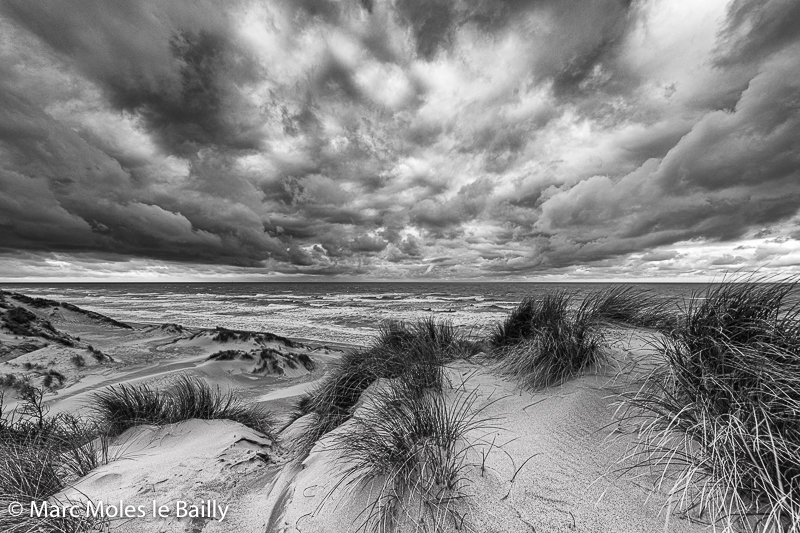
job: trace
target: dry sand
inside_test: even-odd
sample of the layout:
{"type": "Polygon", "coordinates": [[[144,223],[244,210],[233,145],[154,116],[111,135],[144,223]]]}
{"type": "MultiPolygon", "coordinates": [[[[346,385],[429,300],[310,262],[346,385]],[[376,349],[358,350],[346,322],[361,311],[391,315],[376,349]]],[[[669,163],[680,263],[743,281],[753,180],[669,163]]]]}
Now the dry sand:
{"type": "Polygon", "coordinates": [[[109,451],[113,461],[99,467],[76,483],[74,487],[57,496],[60,500],[101,502],[117,506],[118,502],[144,509],[146,516],[111,520],[111,530],[121,532],[176,533],[185,531],[263,533],[266,527],[262,508],[252,499],[267,486],[278,470],[272,462],[272,443],[257,432],[235,422],[192,420],[162,427],[142,426],[132,428],[119,437],[109,451]],[[202,516],[178,518],[178,502],[186,502],[187,515],[190,505],[202,506],[213,501],[225,509],[202,516]],[[170,509],[164,518],[154,517],[152,511],[154,501],[158,507],[164,505],[170,509]]]}

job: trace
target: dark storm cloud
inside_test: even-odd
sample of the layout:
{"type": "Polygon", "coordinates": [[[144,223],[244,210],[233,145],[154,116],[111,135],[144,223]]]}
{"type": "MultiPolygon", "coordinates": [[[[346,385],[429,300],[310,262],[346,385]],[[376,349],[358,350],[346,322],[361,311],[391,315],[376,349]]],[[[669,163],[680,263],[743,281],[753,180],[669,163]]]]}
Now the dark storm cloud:
{"type": "MultiPolygon", "coordinates": [[[[3,152],[3,167],[0,171],[0,201],[5,208],[2,224],[6,227],[0,245],[13,247],[52,250],[108,249],[121,253],[187,261],[196,260],[252,264],[275,253],[280,254],[283,248],[263,233],[256,236],[260,246],[255,249],[248,246],[245,227],[239,227],[235,232],[204,232],[201,206],[193,223],[181,213],[135,199],[139,194],[127,171],[114,159],[84,141],[77,133],[57,122],[22,98],[6,91],[0,85],[0,146],[3,152]]],[[[219,220],[220,208],[218,200],[209,200],[207,207],[219,220]]],[[[183,213],[192,213],[187,202],[183,202],[183,213]]]]}
{"type": "Polygon", "coordinates": [[[486,200],[492,189],[491,184],[485,182],[476,182],[462,188],[453,199],[441,203],[430,199],[423,200],[413,208],[410,221],[436,234],[452,233],[463,222],[475,219],[483,210],[486,200]]]}
{"type": "Polygon", "coordinates": [[[800,206],[800,158],[795,139],[800,138],[800,106],[795,97],[800,91],[800,81],[796,74],[799,63],[796,55],[787,53],[774,59],[769,68],[754,78],[732,112],[716,111],[708,114],[660,160],[652,160],[636,171],[617,180],[600,176],[583,181],[572,187],[555,193],[542,205],[542,215],[536,225],[547,234],[570,239],[551,253],[590,261],[631,252],[643,247],[660,245],[697,237],[726,241],[741,237],[754,226],[782,221],[795,214],[800,206]]]}
{"type": "Polygon", "coordinates": [[[735,0],[730,4],[726,25],[721,33],[721,42],[717,64],[724,66],[761,60],[771,54],[800,41],[800,33],[797,29],[800,25],[800,4],[792,0],[735,0]]]}
{"type": "MultiPolygon", "coordinates": [[[[552,32],[547,36],[551,41],[533,67],[539,76],[553,79],[553,87],[558,94],[567,95],[580,91],[597,89],[597,82],[588,87],[587,82],[613,53],[635,19],[631,13],[632,3],[628,0],[602,0],[578,4],[551,0],[511,0],[464,2],[449,0],[397,0],[396,5],[398,17],[412,29],[417,53],[425,59],[433,59],[438,52],[452,49],[455,32],[462,26],[473,25],[490,35],[501,31],[534,13],[548,18],[552,25],[552,32]]],[[[533,29],[530,36],[535,40],[540,29],[533,29]]]]}
{"type": "Polygon", "coordinates": [[[466,2],[453,0],[329,0],[113,2],[82,0],[70,3],[14,0],[0,4],[0,83],[0,248],[22,254],[5,262],[46,273],[46,258],[68,253],[87,269],[155,268],[158,262],[183,262],[187,272],[204,263],[214,275],[243,268],[283,274],[476,277],[547,272],[566,275],[582,267],[617,277],[632,269],[694,271],[700,268],[748,267],[760,260],[793,267],[800,196],[799,48],[796,1],[700,3],[680,11],[667,2],[516,0],[466,2]],[[704,253],[697,242],[715,245],[704,253]]]}
{"type": "Polygon", "coordinates": [[[398,13],[412,28],[416,42],[416,49],[418,54],[427,59],[432,58],[440,48],[446,46],[452,38],[457,15],[454,3],[450,0],[402,0],[397,3],[398,13]]]}
{"type": "Polygon", "coordinates": [[[67,4],[59,2],[6,2],[3,9],[11,18],[46,42],[66,60],[103,87],[111,104],[119,110],[138,113],[160,140],[176,152],[191,152],[204,145],[213,144],[239,149],[254,149],[260,145],[252,130],[257,127],[258,109],[250,109],[237,95],[237,88],[256,79],[259,73],[256,64],[230,40],[226,15],[216,3],[206,2],[190,5],[183,2],[104,2],[100,0],[83,0],[67,4]]]}

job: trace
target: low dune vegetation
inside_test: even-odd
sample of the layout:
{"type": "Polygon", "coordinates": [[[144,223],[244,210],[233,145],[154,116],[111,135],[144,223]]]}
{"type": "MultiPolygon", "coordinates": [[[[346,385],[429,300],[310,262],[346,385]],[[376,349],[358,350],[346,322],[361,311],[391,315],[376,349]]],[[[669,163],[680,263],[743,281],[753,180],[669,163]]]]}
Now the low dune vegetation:
{"type": "Polygon", "coordinates": [[[349,429],[334,436],[332,445],[338,459],[348,465],[339,481],[341,486],[366,488],[372,482],[371,498],[363,514],[362,531],[393,531],[403,526],[415,530],[439,531],[448,523],[460,524],[464,521],[454,505],[468,496],[465,470],[471,466],[468,455],[473,445],[467,439],[468,432],[488,429],[493,421],[481,414],[482,410],[475,408],[476,392],[457,392],[451,399],[435,388],[421,393],[401,384],[388,384],[373,391],[367,403],[356,412],[349,429]]]}
{"type": "Polygon", "coordinates": [[[469,431],[486,428],[491,423],[474,408],[475,393],[450,390],[442,367],[448,363],[474,355],[480,348],[449,322],[438,322],[431,318],[412,323],[388,322],[382,326],[375,342],[368,349],[346,352],[322,385],[298,400],[292,420],[308,415],[300,436],[289,444],[296,459],[305,458],[318,440],[346,423],[346,430],[333,433],[330,443],[336,462],[347,466],[331,493],[343,487],[362,489],[375,483],[357,529],[365,531],[391,531],[403,525],[410,528],[439,531],[446,520],[457,523],[461,520],[453,506],[466,496],[462,472],[468,465],[466,457],[471,445],[465,438],[469,431]]]}
{"type": "MultiPolygon", "coordinates": [[[[74,505],[80,502],[62,501],[55,497],[75,482],[109,460],[109,445],[112,439],[131,427],[142,424],[163,425],[196,418],[210,420],[224,419],[238,422],[273,438],[273,421],[270,413],[256,406],[246,405],[230,393],[224,393],[199,378],[182,375],[173,381],[167,389],[159,390],[146,385],[117,385],[96,393],[92,399],[94,417],[84,418],[65,413],[50,416],[43,400],[43,391],[30,387],[23,390],[22,403],[14,410],[4,410],[0,392],[0,508],[5,509],[13,502],[45,502],[74,505]]],[[[57,533],[77,533],[104,530],[105,519],[92,516],[66,517],[32,516],[28,512],[19,517],[0,512],[0,531],[14,533],[37,531],[57,533]]]]}
{"type": "Polygon", "coordinates": [[[524,298],[509,314],[504,321],[494,326],[487,339],[495,355],[501,355],[504,348],[515,346],[538,336],[541,332],[550,331],[556,332],[562,328],[566,334],[568,330],[565,325],[577,325],[583,328],[591,327],[598,329],[602,326],[625,326],[658,329],[669,329],[669,323],[674,320],[669,311],[670,302],[660,300],[651,292],[633,287],[625,285],[589,292],[580,302],[568,290],[556,290],[537,297],[529,296],[524,298]]]}
{"type": "Polygon", "coordinates": [[[201,378],[180,375],[166,390],[155,389],[146,384],[129,385],[123,384],[111,387],[94,394],[92,408],[96,417],[112,435],[117,435],[134,426],[143,424],[162,425],[174,423],[195,418],[209,420],[225,419],[235,421],[273,438],[274,423],[271,413],[255,405],[246,404],[230,392],[223,392],[217,387],[213,387],[201,378]]]}
{"type": "Polygon", "coordinates": [[[498,371],[517,380],[525,387],[535,389],[561,383],[585,370],[607,362],[609,349],[605,334],[607,327],[629,326],[642,327],[663,327],[667,322],[665,305],[646,292],[627,287],[617,287],[590,293],[578,303],[574,295],[564,290],[553,291],[542,296],[525,298],[502,323],[496,326],[487,339],[490,345],[489,358],[494,360],[498,371]]]}
{"type": "Polygon", "coordinates": [[[690,295],[681,304],[659,301],[644,291],[623,287],[590,293],[579,303],[567,292],[555,291],[536,298],[526,298],[488,336],[488,358],[500,373],[517,379],[522,386],[535,389],[557,384],[607,361],[608,353],[607,328],[622,326],[650,329],[656,367],[630,392],[624,394],[623,419],[635,420],[641,429],[639,444],[630,456],[635,465],[657,468],[659,489],[668,488],[674,505],[724,531],[800,531],[800,317],[797,282],[772,283],[764,279],[742,276],[711,285],[690,295]]]}
{"type": "Polygon", "coordinates": [[[224,343],[232,341],[245,341],[254,340],[258,342],[262,342],[277,341],[290,348],[295,346],[294,342],[290,339],[270,333],[264,332],[256,332],[241,330],[233,330],[218,326],[215,330],[213,340],[224,343]]]}
{"type": "Polygon", "coordinates": [[[390,322],[382,325],[374,343],[366,349],[357,349],[346,352],[331,370],[327,378],[315,389],[297,401],[289,423],[303,416],[311,415],[304,426],[303,432],[291,445],[292,454],[298,459],[304,458],[318,440],[350,418],[363,393],[372,384],[381,379],[400,380],[408,390],[420,392],[429,389],[442,389],[442,365],[459,357],[467,357],[479,350],[478,346],[469,340],[449,322],[437,322],[431,318],[412,323],[390,322]]]}
{"type": "Polygon", "coordinates": [[[134,329],[130,325],[118,321],[98,313],[84,309],[66,302],[60,302],[44,298],[32,297],[19,293],[0,291],[0,303],[5,301],[6,296],[11,297],[18,301],[37,309],[51,308],[56,309],[60,307],[83,315],[118,328],[125,329],[134,329]]]}
{"type": "Polygon", "coordinates": [[[675,315],[678,309],[672,307],[673,302],[659,298],[651,291],[638,288],[628,285],[621,285],[591,292],[582,300],[579,311],[588,319],[598,324],[604,324],[608,326],[625,326],[652,329],[661,331],[670,329],[675,319],[675,315]]]}
{"type": "MultiPolygon", "coordinates": [[[[95,423],[64,413],[50,417],[43,403],[41,390],[31,389],[26,395],[20,409],[9,412],[3,412],[2,394],[0,397],[0,452],[0,506],[4,511],[13,502],[32,502],[71,503],[54,501],[53,497],[72,483],[108,460],[108,440],[101,427],[95,423]]],[[[102,520],[89,516],[55,518],[32,516],[27,512],[18,517],[8,513],[0,513],[0,530],[9,533],[34,531],[74,533],[97,530],[102,524],[102,520]]]]}
{"type": "Polygon", "coordinates": [[[15,374],[6,374],[0,375],[0,387],[13,390],[17,392],[19,396],[24,397],[31,394],[35,389],[27,376],[23,377],[19,377],[15,374]]]}
{"type": "Polygon", "coordinates": [[[695,293],[687,302],[673,329],[655,343],[664,361],[643,379],[638,389],[625,395],[624,415],[642,425],[641,444],[630,456],[638,463],[658,469],[660,484],[668,489],[676,503],[697,518],[710,522],[723,531],[800,531],[800,334],[800,310],[796,305],[796,282],[775,284],[747,278],[730,280],[695,293]]]}
{"type": "Polygon", "coordinates": [[[76,345],[78,341],[69,335],[59,331],[55,328],[49,320],[42,319],[34,313],[23,307],[11,305],[7,305],[2,309],[8,309],[4,312],[0,313],[0,327],[15,335],[27,337],[37,337],[55,342],[64,346],[72,347],[76,345]]]}

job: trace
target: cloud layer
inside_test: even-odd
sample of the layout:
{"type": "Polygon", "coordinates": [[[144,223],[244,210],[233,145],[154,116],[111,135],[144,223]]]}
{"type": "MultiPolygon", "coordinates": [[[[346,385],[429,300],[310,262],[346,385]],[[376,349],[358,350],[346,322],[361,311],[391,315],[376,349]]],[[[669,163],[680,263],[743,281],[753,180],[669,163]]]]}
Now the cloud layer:
{"type": "Polygon", "coordinates": [[[608,0],[574,3],[557,0],[326,0],[214,1],[144,0],[139,2],[10,0],[0,6],[0,277],[168,274],[178,276],[322,275],[355,278],[476,278],[550,276],[607,278],[687,276],[758,267],[791,273],[800,270],[800,32],[800,6],[791,0],[676,1],[608,0]]]}

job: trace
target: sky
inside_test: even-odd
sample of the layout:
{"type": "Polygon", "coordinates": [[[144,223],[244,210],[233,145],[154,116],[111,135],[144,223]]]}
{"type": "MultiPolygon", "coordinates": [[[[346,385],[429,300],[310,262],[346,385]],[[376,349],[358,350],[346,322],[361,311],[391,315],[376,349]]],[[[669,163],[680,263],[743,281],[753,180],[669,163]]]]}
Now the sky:
{"type": "Polygon", "coordinates": [[[173,0],[5,0],[0,3],[0,281],[315,280],[692,280],[755,269],[765,275],[792,276],[800,271],[800,2],[793,0],[173,0]]]}

